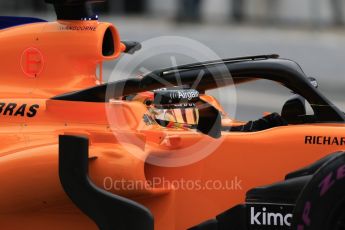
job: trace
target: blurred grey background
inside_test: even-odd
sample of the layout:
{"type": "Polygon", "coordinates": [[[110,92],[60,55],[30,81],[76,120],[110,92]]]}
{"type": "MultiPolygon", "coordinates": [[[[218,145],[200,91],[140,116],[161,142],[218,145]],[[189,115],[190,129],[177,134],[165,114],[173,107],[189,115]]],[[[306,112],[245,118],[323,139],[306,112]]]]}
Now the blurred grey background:
{"type": "MultiPolygon", "coordinates": [[[[201,42],[212,49],[222,58],[250,55],[278,53],[282,57],[292,59],[300,63],[306,74],[318,79],[321,91],[337,105],[345,110],[344,90],[345,89],[345,0],[110,0],[97,8],[101,13],[101,20],[113,22],[118,28],[123,40],[131,40],[142,41],[159,36],[168,35],[184,36],[201,42]]],[[[291,95],[289,91],[278,85],[263,81],[237,87],[238,99],[238,116],[242,119],[253,119],[262,115],[266,111],[280,111],[284,103],[291,95]]],[[[39,17],[50,20],[55,20],[53,8],[45,5],[43,0],[0,0],[0,15],[31,16],[39,17]]],[[[170,62],[161,58],[148,61],[147,70],[171,66],[170,62]]],[[[109,74],[117,62],[105,65],[105,73],[109,74]]],[[[220,98],[229,111],[233,107],[227,104],[227,97],[220,98]]],[[[191,61],[183,58],[177,58],[177,64],[182,64],[191,61]]]]}

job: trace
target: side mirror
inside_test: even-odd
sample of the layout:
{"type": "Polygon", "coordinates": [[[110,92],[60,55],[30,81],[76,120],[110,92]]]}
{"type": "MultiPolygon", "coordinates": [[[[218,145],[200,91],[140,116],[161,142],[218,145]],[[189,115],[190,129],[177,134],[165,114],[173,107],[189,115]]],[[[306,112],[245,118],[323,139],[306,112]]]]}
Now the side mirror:
{"type": "Polygon", "coordinates": [[[284,104],[281,114],[282,118],[286,120],[289,124],[299,124],[303,123],[303,118],[306,114],[305,100],[302,96],[298,95],[295,95],[294,97],[290,99],[284,104]]]}
{"type": "Polygon", "coordinates": [[[121,42],[125,47],[125,48],[123,52],[129,54],[133,54],[138,51],[142,48],[142,46],[139,42],[133,41],[123,41],[121,42]]]}

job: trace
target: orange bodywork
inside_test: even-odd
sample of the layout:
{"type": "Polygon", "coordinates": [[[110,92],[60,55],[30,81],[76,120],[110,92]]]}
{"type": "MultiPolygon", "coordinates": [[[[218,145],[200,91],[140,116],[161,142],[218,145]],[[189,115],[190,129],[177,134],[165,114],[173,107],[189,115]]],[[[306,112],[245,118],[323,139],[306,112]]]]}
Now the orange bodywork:
{"type": "Polygon", "coordinates": [[[48,98],[63,93],[94,86],[100,83],[100,76],[96,76],[96,69],[103,61],[112,60],[118,57],[125,47],[121,44],[119,36],[115,27],[109,23],[102,23],[95,21],[60,21],[48,23],[37,23],[5,29],[0,32],[0,40],[1,44],[7,44],[0,47],[2,72],[2,76],[9,76],[1,78],[1,96],[7,98],[11,97],[48,98]],[[114,40],[115,52],[109,56],[102,55],[102,44],[105,33],[107,29],[111,30],[114,40]]]}
{"type": "Polygon", "coordinates": [[[95,184],[116,194],[135,200],[150,209],[154,216],[156,230],[185,229],[207,220],[244,201],[246,191],[254,187],[282,180],[287,173],[311,163],[330,153],[344,149],[339,145],[305,145],[305,136],[327,136],[334,137],[345,136],[345,126],[336,124],[292,125],[252,133],[230,132],[223,132],[221,139],[215,139],[196,132],[176,129],[168,129],[155,125],[146,125],[142,116],[147,113],[147,107],[142,103],[119,100],[103,103],[80,102],[51,100],[52,96],[97,85],[101,82],[96,73],[96,67],[106,60],[117,58],[124,49],[116,30],[111,24],[94,22],[59,22],[53,23],[40,23],[12,28],[0,31],[0,46],[2,69],[0,89],[2,107],[0,119],[0,229],[50,229],[97,230],[96,225],[76,208],[64,192],[60,184],[58,174],[58,136],[64,134],[87,136],[90,141],[90,177],[95,184]],[[151,157],[165,156],[186,159],[197,150],[209,149],[212,145],[210,154],[189,165],[172,167],[151,165],[147,160],[151,157]],[[131,181],[154,181],[156,177],[166,180],[165,184],[134,189],[116,188],[113,183],[120,180],[131,181]],[[101,49],[104,31],[111,27],[115,40],[117,49],[113,56],[108,57],[102,56],[101,49]],[[28,75],[23,66],[23,52],[32,47],[34,68],[28,75]],[[182,188],[173,183],[175,181],[192,181],[201,183],[201,187],[182,188]],[[70,26],[89,26],[91,31],[82,31],[70,30],[70,26]],[[211,188],[203,186],[215,182],[221,186],[211,188]],[[6,107],[11,103],[17,105],[11,110],[6,111],[6,107]]]}

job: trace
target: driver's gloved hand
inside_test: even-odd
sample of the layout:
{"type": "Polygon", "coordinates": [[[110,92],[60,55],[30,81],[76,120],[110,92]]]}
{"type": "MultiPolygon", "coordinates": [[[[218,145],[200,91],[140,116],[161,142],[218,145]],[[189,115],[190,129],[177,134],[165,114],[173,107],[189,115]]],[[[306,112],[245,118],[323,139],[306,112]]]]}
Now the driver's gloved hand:
{"type": "Polygon", "coordinates": [[[249,121],[247,124],[230,128],[230,131],[245,132],[252,132],[264,130],[269,129],[275,127],[288,125],[287,121],[286,121],[277,113],[273,113],[266,116],[255,121],[249,121]]]}

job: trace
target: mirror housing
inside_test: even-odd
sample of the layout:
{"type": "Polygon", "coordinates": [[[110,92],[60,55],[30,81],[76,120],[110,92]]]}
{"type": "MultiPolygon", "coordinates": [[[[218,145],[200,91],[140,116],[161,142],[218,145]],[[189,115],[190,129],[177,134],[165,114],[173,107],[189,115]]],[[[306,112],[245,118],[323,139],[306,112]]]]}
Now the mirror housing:
{"type": "Polygon", "coordinates": [[[303,118],[306,114],[305,100],[302,96],[298,95],[295,95],[295,96],[288,100],[284,105],[282,109],[281,115],[283,119],[284,119],[290,124],[299,124],[303,123],[303,118]]]}

